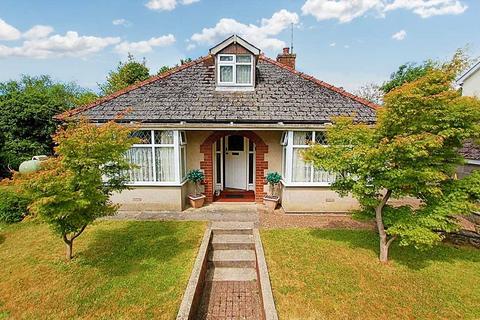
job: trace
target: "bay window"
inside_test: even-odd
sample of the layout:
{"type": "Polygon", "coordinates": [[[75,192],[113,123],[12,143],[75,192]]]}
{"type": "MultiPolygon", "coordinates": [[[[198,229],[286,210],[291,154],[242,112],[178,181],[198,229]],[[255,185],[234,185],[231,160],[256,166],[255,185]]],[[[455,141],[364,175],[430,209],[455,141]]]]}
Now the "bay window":
{"type": "Polygon", "coordinates": [[[136,166],[127,173],[129,183],[135,185],[155,185],[176,184],[180,183],[185,179],[186,173],[186,143],[185,132],[174,131],[170,130],[140,130],[132,133],[132,135],[140,139],[139,143],[133,145],[131,149],[126,154],[127,159],[136,166]]]}
{"type": "Polygon", "coordinates": [[[218,70],[217,68],[218,76],[218,85],[228,85],[249,86],[253,85],[253,55],[243,55],[223,54],[219,54],[217,60],[218,70]]]}
{"type": "Polygon", "coordinates": [[[327,186],[335,181],[335,174],[319,169],[315,168],[312,163],[303,161],[303,153],[313,142],[318,144],[327,146],[325,134],[323,131],[288,131],[283,134],[281,143],[283,146],[283,150],[282,169],[285,183],[293,185],[310,185],[327,186]]]}

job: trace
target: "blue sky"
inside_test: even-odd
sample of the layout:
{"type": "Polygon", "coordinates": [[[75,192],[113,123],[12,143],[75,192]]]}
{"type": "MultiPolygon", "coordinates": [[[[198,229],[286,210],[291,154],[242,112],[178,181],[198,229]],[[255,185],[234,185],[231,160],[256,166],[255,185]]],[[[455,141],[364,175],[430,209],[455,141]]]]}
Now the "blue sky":
{"type": "Polygon", "coordinates": [[[297,55],[297,69],[330,83],[352,90],[368,82],[382,82],[401,64],[408,61],[422,61],[428,58],[443,59],[450,57],[457,48],[468,46],[471,56],[480,56],[480,1],[474,0],[257,0],[228,1],[224,0],[87,0],[77,1],[0,0],[0,81],[18,78],[22,74],[51,74],[56,80],[77,82],[82,86],[96,90],[98,82],[103,82],[107,73],[130,51],[138,58],[145,57],[153,74],[163,65],[174,65],[182,58],[206,55],[210,47],[233,33],[238,33],[259,47],[270,57],[275,57],[282,47],[290,44],[290,25],[294,23],[294,50],[297,55]]]}

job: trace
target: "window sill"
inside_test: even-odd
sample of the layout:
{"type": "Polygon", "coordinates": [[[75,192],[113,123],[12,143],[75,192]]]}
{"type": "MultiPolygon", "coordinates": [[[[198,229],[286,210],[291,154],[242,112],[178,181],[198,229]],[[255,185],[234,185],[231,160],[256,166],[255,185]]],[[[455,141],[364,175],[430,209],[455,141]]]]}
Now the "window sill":
{"type": "Polygon", "coordinates": [[[332,183],[330,182],[288,182],[288,183],[282,180],[281,182],[284,187],[330,187],[332,183]]]}
{"type": "Polygon", "coordinates": [[[231,85],[216,85],[218,86],[214,89],[217,91],[254,91],[254,87],[251,85],[237,85],[233,84],[231,85]]]}
{"type": "Polygon", "coordinates": [[[174,182],[141,182],[127,183],[126,185],[129,187],[180,187],[186,184],[188,180],[184,180],[184,181],[180,183],[174,182]]]}

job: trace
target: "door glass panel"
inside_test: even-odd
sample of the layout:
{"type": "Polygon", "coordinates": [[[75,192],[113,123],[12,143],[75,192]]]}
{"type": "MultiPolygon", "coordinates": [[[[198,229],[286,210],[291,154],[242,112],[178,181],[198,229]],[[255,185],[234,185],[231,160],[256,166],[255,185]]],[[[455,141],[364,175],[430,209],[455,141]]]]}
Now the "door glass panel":
{"type": "Polygon", "coordinates": [[[234,135],[228,137],[228,151],[244,151],[244,139],[242,136],[238,136],[234,135]]]}
{"type": "Polygon", "coordinates": [[[249,155],[249,173],[248,182],[249,184],[253,184],[253,180],[254,166],[254,155],[255,154],[251,153],[249,155]]]}

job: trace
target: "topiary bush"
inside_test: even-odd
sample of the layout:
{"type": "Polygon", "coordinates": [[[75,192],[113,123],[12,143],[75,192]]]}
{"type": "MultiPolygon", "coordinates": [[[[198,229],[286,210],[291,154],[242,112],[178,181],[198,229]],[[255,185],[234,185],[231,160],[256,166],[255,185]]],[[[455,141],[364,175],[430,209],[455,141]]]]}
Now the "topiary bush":
{"type": "Polygon", "coordinates": [[[199,196],[200,194],[199,188],[200,184],[205,178],[204,174],[201,170],[197,169],[192,169],[194,170],[189,171],[186,176],[186,179],[194,184],[195,188],[195,196],[199,196]]]}
{"type": "Polygon", "coordinates": [[[269,185],[269,191],[270,191],[268,196],[276,196],[276,188],[282,179],[282,177],[280,173],[276,172],[271,172],[267,174],[266,179],[266,180],[269,185]]]}
{"type": "Polygon", "coordinates": [[[24,218],[27,213],[27,208],[29,201],[25,196],[14,190],[10,188],[5,188],[0,187],[0,222],[11,223],[19,222],[24,218]]]}

